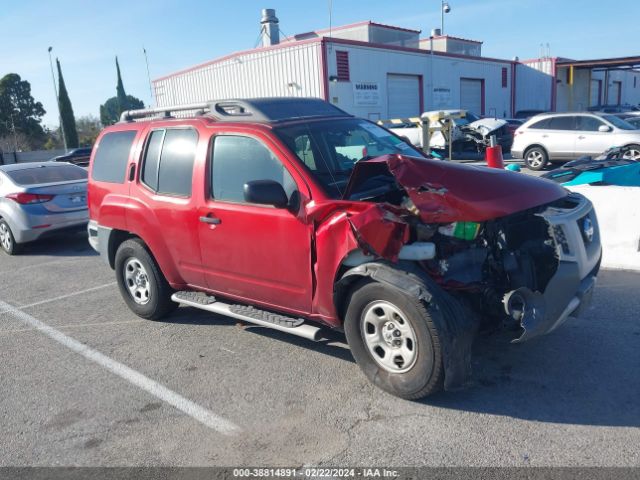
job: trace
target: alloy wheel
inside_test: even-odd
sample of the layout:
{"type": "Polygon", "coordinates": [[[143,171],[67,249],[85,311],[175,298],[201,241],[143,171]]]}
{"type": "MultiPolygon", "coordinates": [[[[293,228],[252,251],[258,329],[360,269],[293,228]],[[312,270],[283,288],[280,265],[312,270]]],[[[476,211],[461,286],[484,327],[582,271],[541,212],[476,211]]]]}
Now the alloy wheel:
{"type": "Polygon", "coordinates": [[[0,243],[5,251],[10,251],[12,246],[12,241],[11,234],[8,227],[6,223],[0,223],[0,243]]]}

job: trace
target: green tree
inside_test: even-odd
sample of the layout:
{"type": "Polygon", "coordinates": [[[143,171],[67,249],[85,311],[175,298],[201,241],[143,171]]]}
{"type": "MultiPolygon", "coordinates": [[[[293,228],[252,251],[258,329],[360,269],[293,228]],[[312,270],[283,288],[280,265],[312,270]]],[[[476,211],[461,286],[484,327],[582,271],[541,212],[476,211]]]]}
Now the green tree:
{"type": "Polygon", "coordinates": [[[130,95],[126,95],[126,108],[122,109],[120,108],[120,104],[117,97],[111,97],[104,104],[100,106],[100,120],[103,126],[111,125],[119,121],[121,111],[139,109],[144,108],[144,103],[139,99],[130,95]]]}
{"type": "Polygon", "coordinates": [[[128,110],[127,105],[127,95],[126,95],[121,75],[121,73],[117,56],[116,57],[117,82],[116,91],[116,95],[120,109],[120,113],[123,111],[128,110]]]}
{"type": "Polygon", "coordinates": [[[92,146],[100,132],[102,128],[100,121],[92,115],[76,118],[76,123],[80,146],[92,146]]]}
{"type": "Polygon", "coordinates": [[[100,120],[103,126],[111,125],[117,122],[120,118],[120,114],[124,111],[144,108],[144,103],[138,98],[126,94],[121,75],[118,59],[116,56],[117,85],[116,86],[116,96],[108,99],[105,103],[100,106],[100,120]]]}
{"type": "Polygon", "coordinates": [[[0,79],[0,137],[14,137],[21,136],[27,144],[27,149],[35,149],[40,147],[46,139],[45,133],[41,124],[42,117],[46,113],[41,103],[36,101],[31,94],[31,87],[29,81],[23,80],[17,73],[10,73],[0,79]]]}
{"type": "Polygon", "coordinates": [[[75,119],[72,107],[61,70],[60,61],[56,59],[58,74],[59,98],[58,98],[60,110],[61,124],[66,141],[67,148],[78,148],[78,136],[75,119]]]}

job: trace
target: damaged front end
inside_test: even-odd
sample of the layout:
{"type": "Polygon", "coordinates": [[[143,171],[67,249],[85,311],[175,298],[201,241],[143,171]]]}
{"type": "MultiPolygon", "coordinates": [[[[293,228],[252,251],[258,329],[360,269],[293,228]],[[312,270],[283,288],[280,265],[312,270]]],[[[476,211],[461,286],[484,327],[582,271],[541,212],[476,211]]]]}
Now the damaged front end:
{"type": "Polygon", "coordinates": [[[380,275],[376,262],[393,265],[401,272],[410,270],[417,283],[417,291],[431,291],[433,298],[443,298],[433,291],[444,291],[461,308],[448,308],[443,311],[442,328],[453,335],[446,334],[445,365],[452,366],[445,374],[445,389],[462,387],[470,371],[470,335],[481,327],[513,326],[519,331],[513,341],[522,342],[554,330],[569,317],[578,315],[589,303],[599,266],[601,250],[597,219],[591,203],[580,194],[571,194],[553,183],[507,172],[465,167],[436,161],[398,156],[385,156],[355,165],[345,198],[361,190],[368,180],[385,174],[394,177],[396,188],[368,200],[375,202],[375,210],[363,210],[348,217],[358,248],[348,255],[343,264],[343,275],[380,275]]]}

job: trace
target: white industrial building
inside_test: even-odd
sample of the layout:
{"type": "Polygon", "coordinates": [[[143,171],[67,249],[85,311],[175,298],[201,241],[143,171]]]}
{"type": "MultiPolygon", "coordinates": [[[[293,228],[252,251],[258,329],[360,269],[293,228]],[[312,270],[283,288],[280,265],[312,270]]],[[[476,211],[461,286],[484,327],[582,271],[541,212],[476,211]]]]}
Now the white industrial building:
{"type": "Polygon", "coordinates": [[[261,47],[233,54],[153,80],[156,102],[159,107],[215,99],[281,96],[320,97],[351,113],[372,120],[415,116],[424,111],[453,108],[465,109],[480,115],[510,117],[520,110],[583,110],[594,104],[640,103],[640,74],[630,60],[624,65],[595,65],[548,57],[525,62],[481,57],[482,42],[438,34],[421,40],[419,31],[367,21],[331,29],[305,33],[281,39],[274,10],[264,10],[262,19],[263,43],[261,47]],[[595,97],[598,81],[608,85],[595,97]]]}

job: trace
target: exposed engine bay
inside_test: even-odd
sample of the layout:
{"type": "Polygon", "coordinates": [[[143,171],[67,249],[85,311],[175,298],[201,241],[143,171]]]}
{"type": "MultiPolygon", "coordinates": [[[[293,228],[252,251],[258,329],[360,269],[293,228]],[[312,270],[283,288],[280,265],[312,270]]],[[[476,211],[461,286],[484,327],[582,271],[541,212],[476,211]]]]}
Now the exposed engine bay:
{"type": "MultiPolygon", "coordinates": [[[[380,241],[374,241],[365,224],[354,219],[362,243],[368,244],[368,255],[381,256],[379,245],[385,245],[384,257],[389,257],[389,245],[399,245],[397,260],[415,260],[434,283],[455,297],[478,316],[480,325],[489,328],[505,324],[520,327],[521,331],[515,341],[521,341],[550,331],[575,312],[583,297],[590,294],[599,262],[600,251],[599,238],[594,238],[597,222],[590,203],[582,196],[561,191],[559,196],[550,190],[545,204],[527,207],[524,202],[537,200],[503,196],[512,211],[492,218],[485,207],[481,212],[465,208],[464,195],[469,201],[482,202],[467,191],[458,196],[440,183],[425,182],[401,160],[396,162],[387,157],[385,164],[392,176],[385,179],[383,164],[370,164],[366,169],[377,174],[358,184],[357,178],[351,186],[361,191],[355,195],[362,198],[362,187],[372,195],[367,200],[386,205],[382,224],[396,224],[395,238],[390,234],[380,241]],[[516,199],[520,200],[523,210],[517,210],[516,199]],[[581,285],[586,277],[594,279],[581,285]],[[586,237],[584,231],[590,232],[591,238],[586,237]]],[[[462,173],[459,181],[465,182],[462,173]]]]}

